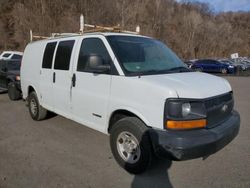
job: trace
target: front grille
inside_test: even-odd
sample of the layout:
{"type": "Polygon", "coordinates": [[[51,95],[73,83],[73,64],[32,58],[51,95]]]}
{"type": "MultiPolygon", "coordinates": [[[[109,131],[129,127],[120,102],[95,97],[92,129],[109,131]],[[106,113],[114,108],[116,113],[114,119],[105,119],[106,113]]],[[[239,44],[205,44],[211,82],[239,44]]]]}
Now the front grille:
{"type": "Polygon", "coordinates": [[[207,112],[207,128],[212,128],[217,126],[230,117],[230,115],[232,112],[234,105],[233,95],[231,91],[230,93],[229,93],[211,98],[205,101],[205,105],[207,112]]]}

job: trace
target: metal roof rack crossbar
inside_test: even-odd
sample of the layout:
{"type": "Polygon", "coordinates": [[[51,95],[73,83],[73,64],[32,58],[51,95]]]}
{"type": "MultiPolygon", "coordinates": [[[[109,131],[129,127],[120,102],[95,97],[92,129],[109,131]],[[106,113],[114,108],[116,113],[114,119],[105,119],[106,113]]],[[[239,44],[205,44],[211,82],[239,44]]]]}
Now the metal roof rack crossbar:
{"type": "Polygon", "coordinates": [[[80,17],[80,32],[76,33],[52,33],[50,37],[45,36],[33,35],[33,31],[31,29],[30,32],[30,41],[37,40],[47,39],[51,38],[62,37],[75,36],[82,35],[86,33],[101,32],[116,32],[121,33],[136,34],[140,34],[140,26],[138,26],[136,27],[136,31],[132,31],[124,30],[119,25],[111,27],[101,26],[97,25],[85,24],[84,21],[84,17],[82,14],[80,17]],[[91,28],[89,29],[84,29],[86,28],[91,28]]]}

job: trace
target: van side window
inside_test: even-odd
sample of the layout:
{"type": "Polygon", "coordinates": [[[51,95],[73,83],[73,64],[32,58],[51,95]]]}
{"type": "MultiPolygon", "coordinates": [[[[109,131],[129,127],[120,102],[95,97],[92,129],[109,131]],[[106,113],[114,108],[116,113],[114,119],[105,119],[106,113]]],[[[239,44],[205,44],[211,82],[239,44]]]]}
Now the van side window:
{"type": "Polygon", "coordinates": [[[82,72],[90,72],[87,66],[87,59],[89,55],[93,54],[98,55],[102,57],[104,61],[104,64],[109,64],[111,63],[111,59],[107,50],[104,44],[101,39],[95,38],[86,38],[88,39],[83,39],[80,50],[78,62],[77,69],[77,71],[82,72]]]}
{"type": "Polygon", "coordinates": [[[55,49],[57,42],[51,42],[53,43],[48,43],[46,46],[43,58],[42,68],[51,69],[52,65],[52,62],[55,49]]]}
{"type": "Polygon", "coordinates": [[[55,61],[54,69],[61,70],[69,70],[70,62],[72,51],[75,42],[74,40],[71,40],[67,41],[63,41],[59,43],[57,50],[55,61]]]}

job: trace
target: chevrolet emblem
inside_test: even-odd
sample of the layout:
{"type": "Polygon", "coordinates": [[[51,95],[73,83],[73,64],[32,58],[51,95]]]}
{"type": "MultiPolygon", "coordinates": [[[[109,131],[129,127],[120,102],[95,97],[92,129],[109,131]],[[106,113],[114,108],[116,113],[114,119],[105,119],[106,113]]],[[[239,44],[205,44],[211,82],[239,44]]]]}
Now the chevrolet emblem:
{"type": "Polygon", "coordinates": [[[221,112],[226,112],[228,109],[228,105],[226,104],[224,104],[221,110],[223,111],[221,112]]]}

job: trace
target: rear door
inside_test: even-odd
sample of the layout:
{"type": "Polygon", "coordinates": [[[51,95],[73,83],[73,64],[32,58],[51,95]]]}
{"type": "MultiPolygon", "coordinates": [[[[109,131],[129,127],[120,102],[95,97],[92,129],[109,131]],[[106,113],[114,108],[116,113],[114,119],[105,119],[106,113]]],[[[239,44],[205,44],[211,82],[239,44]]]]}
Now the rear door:
{"type": "Polygon", "coordinates": [[[52,76],[53,78],[53,97],[54,107],[57,112],[67,117],[71,114],[71,103],[70,99],[72,79],[72,72],[71,66],[74,58],[73,57],[72,53],[75,42],[75,40],[63,40],[58,43],[58,45],[55,58],[53,74],[52,76]]]}
{"type": "Polygon", "coordinates": [[[214,70],[214,66],[213,62],[209,60],[205,60],[204,63],[205,63],[206,71],[209,72],[213,72],[214,70]]]}
{"type": "Polygon", "coordinates": [[[41,103],[44,107],[48,109],[53,110],[54,106],[53,97],[53,92],[52,94],[53,88],[53,73],[52,66],[54,59],[55,49],[57,45],[57,42],[48,42],[45,47],[42,65],[40,80],[40,87],[41,99],[41,103]]]}
{"type": "Polygon", "coordinates": [[[210,63],[211,71],[209,72],[217,72],[217,71],[219,68],[219,66],[216,61],[211,61],[210,63]]]}
{"type": "Polygon", "coordinates": [[[215,72],[221,72],[221,70],[225,67],[227,67],[225,65],[219,62],[215,62],[215,66],[216,64],[214,71],[215,72]]]}

